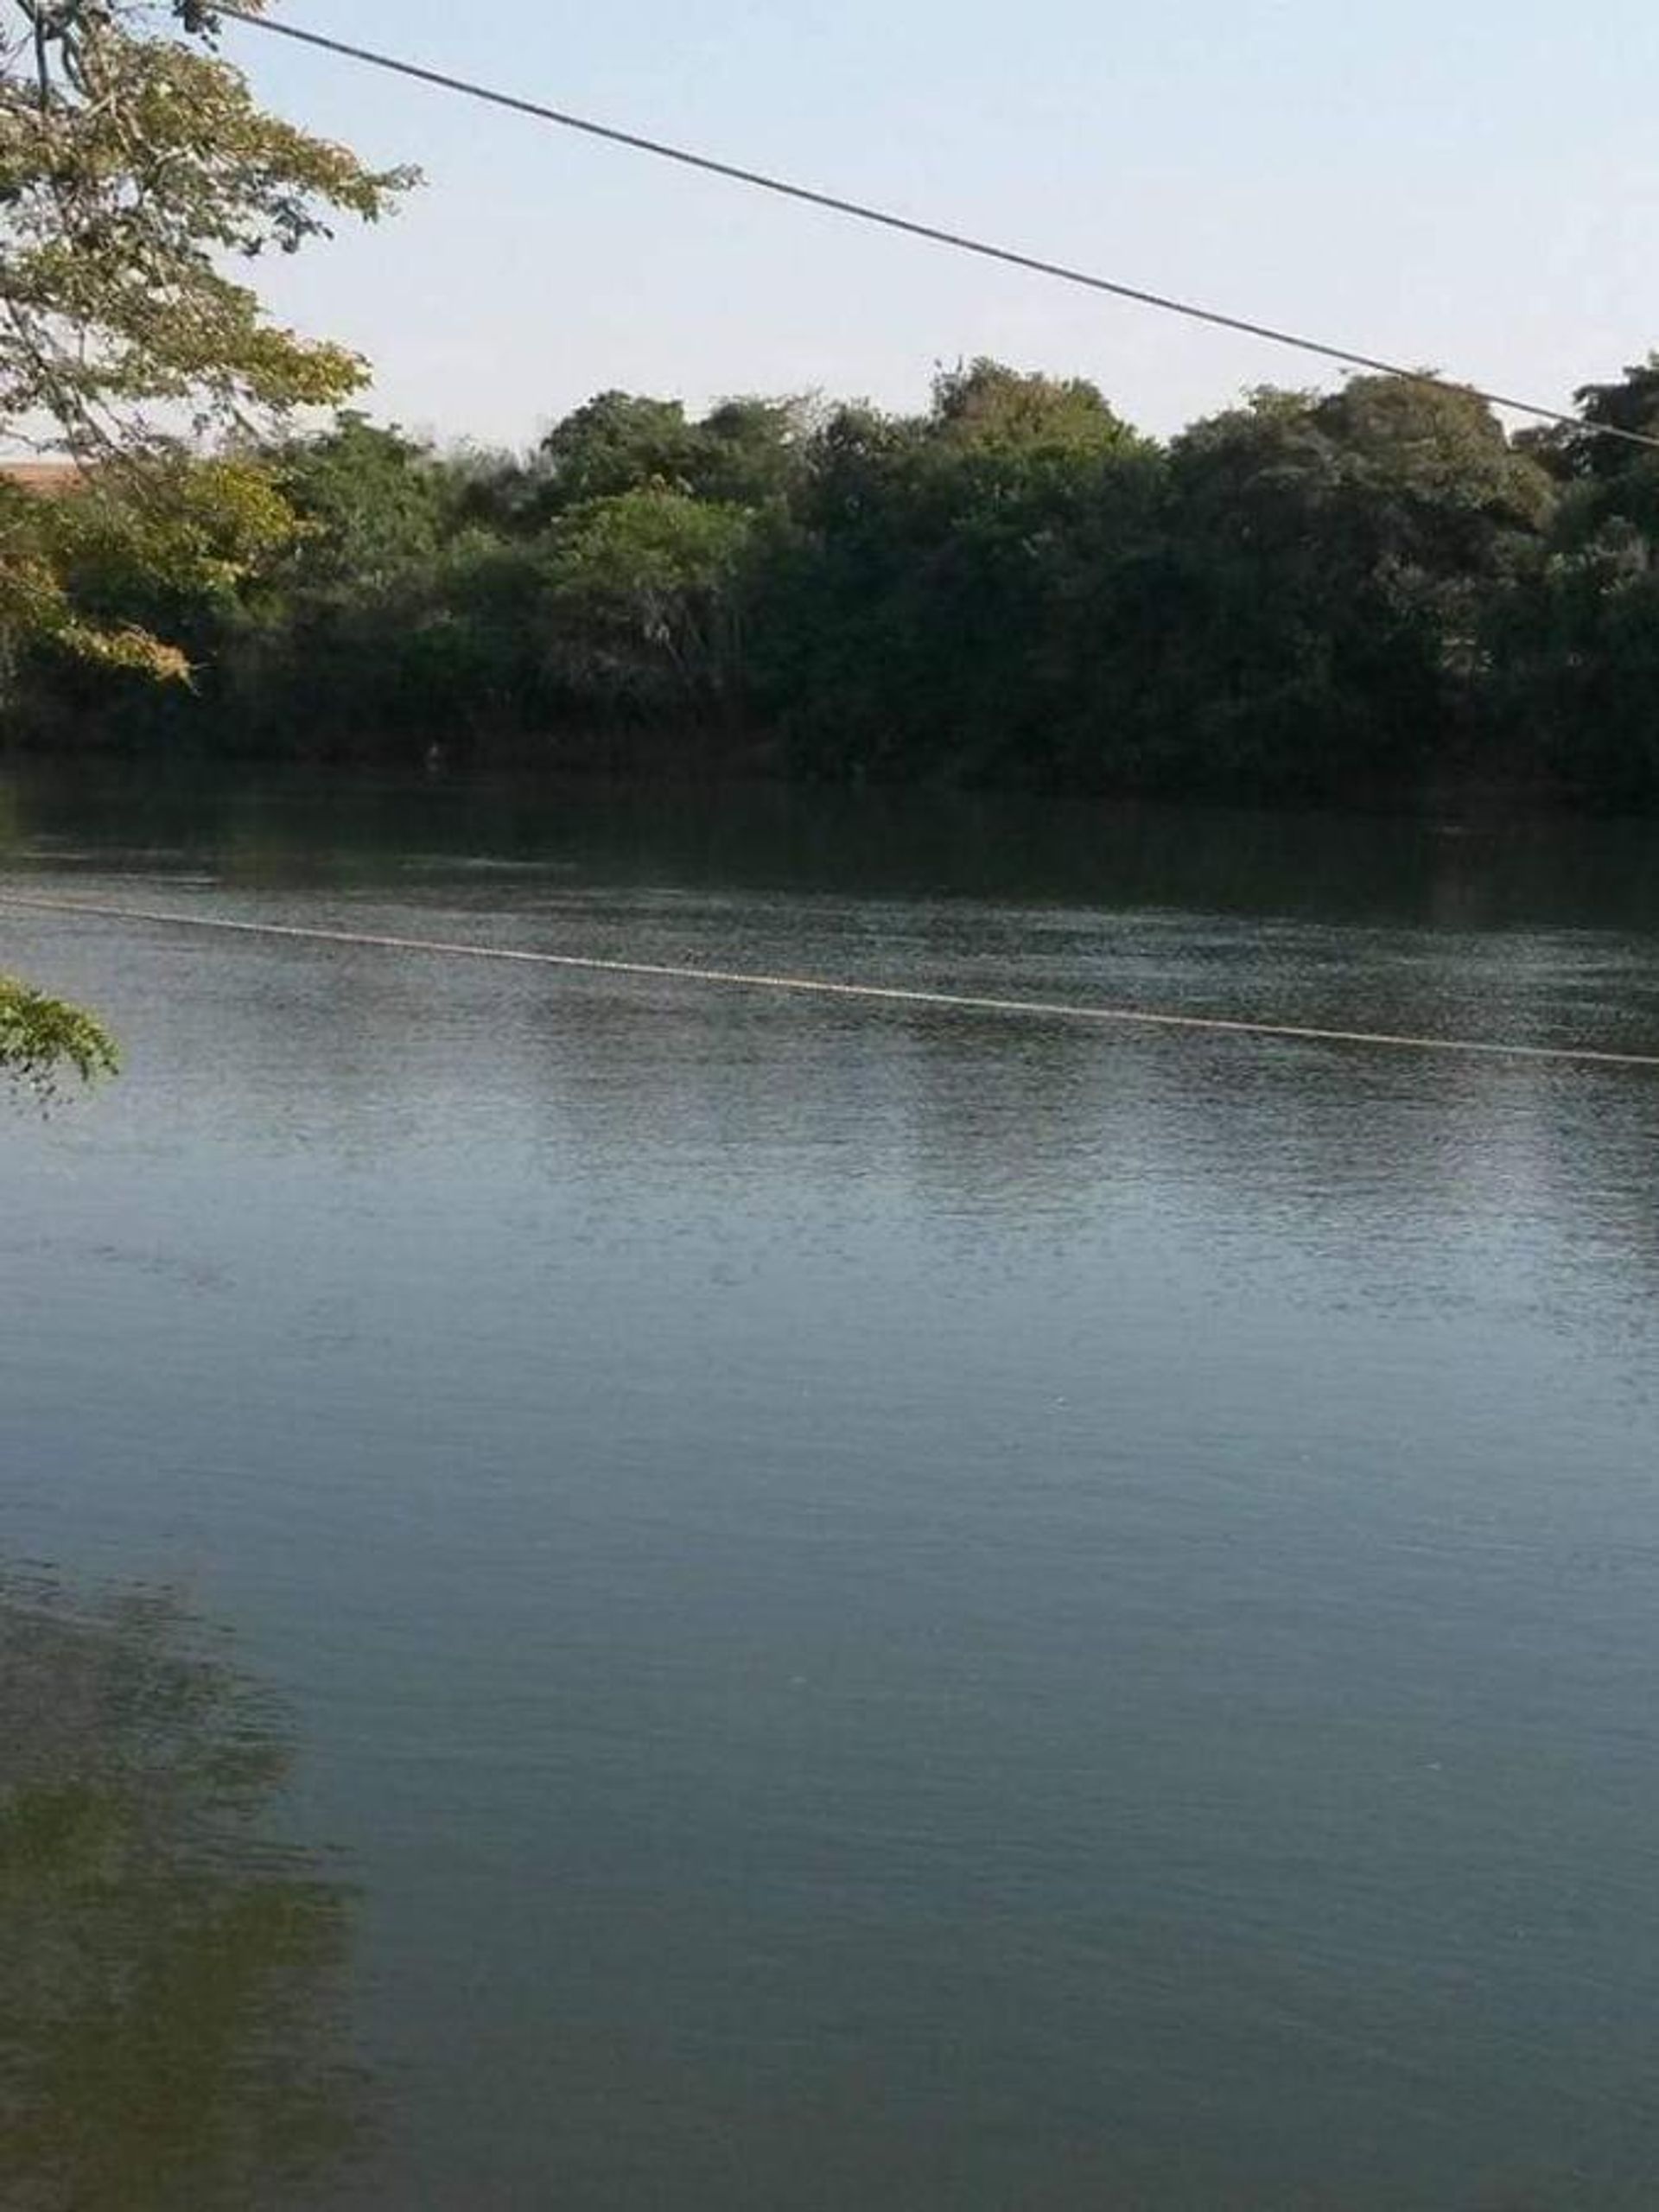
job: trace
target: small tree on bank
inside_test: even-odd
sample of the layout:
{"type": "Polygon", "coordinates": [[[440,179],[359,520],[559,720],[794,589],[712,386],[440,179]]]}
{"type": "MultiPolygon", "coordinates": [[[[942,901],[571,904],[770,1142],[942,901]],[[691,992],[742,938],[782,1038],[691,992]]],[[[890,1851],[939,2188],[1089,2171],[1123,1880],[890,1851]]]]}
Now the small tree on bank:
{"type": "Polygon", "coordinates": [[[12,977],[0,974],[0,1074],[44,1105],[50,1103],[65,1075],[73,1075],[85,1084],[115,1071],[119,1063],[115,1046],[103,1026],[91,1014],[37,992],[12,977]]]}

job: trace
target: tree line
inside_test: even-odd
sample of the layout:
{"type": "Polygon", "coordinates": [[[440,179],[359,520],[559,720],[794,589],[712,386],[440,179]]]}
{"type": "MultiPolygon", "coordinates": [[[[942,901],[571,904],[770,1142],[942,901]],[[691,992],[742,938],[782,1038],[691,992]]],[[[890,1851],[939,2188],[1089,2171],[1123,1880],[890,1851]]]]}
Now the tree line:
{"type": "Polygon", "coordinates": [[[1512,436],[1472,394],[1405,378],[1358,377],[1333,394],[1265,389],[1163,443],[1136,433],[1090,382],[1021,372],[984,359],[940,374],[920,415],[797,399],[731,398],[696,416],[675,400],[606,391],[561,420],[528,455],[443,449],[347,411],[324,431],[181,461],[163,558],[114,484],[49,499],[10,491],[10,527],[40,531],[73,603],[102,635],[167,639],[188,675],[177,683],[36,634],[13,652],[3,719],[16,743],[170,747],[310,760],[506,759],[1194,798],[1395,804],[1500,787],[1600,806],[1648,807],[1659,795],[1659,453],[1603,435],[1608,428],[1659,430],[1659,364],[1580,392],[1578,426],[1512,436]],[[179,556],[194,488],[200,527],[179,556]]]}

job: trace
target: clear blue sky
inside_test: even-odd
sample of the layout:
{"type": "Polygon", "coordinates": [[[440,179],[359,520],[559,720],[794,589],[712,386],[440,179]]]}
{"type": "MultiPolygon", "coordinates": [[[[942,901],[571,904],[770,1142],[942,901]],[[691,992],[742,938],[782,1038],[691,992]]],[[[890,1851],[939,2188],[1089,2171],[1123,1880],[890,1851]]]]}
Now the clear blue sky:
{"type": "MultiPolygon", "coordinates": [[[[618,123],[1153,287],[1554,402],[1659,344],[1659,16],[1649,0],[1606,0],[1592,12],[1534,0],[1185,0],[1181,7],[1108,9],[1097,1],[636,0],[627,8],[497,0],[281,0],[285,17],[618,123]]],[[[706,400],[734,391],[823,391],[906,406],[921,403],[934,363],[980,354],[1095,378],[1133,421],[1162,433],[1260,381],[1319,381],[1297,357],[876,233],[228,27],[226,44],[270,104],[379,159],[418,162],[428,182],[392,226],[326,245],[276,275],[275,302],[289,319],[360,346],[378,365],[374,410],[421,429],[518,444],[594,390],[614,385],[706,400]]]]}

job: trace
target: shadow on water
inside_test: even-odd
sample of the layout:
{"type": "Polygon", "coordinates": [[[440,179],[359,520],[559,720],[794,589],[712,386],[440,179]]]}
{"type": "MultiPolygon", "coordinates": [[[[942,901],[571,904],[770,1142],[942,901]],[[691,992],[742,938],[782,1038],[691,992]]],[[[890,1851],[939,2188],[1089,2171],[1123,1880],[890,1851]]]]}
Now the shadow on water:
{"type": "Polygon", "coordinates": [[[174,1598],[151,1591],[110,1592],[80,1604],[49,1579],[0,1571],[0,2200],[10,2212],[241,2212],[321,2201],[327,2181],[359,2145],[368,2084],[346,2057],[342,1979],[351,1932],[351,1897],[313,1853],[276,1838],[276,1815],[293,1750],[278,1713],[174,1598]]]}

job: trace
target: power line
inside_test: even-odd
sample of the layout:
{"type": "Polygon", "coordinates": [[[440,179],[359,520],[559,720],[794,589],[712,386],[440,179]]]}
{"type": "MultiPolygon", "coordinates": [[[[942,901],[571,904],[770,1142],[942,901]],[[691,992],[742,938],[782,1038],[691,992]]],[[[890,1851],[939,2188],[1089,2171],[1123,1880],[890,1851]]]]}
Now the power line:
{"type": "Polygon", "coordinates": [[[529,966],[557,970],[917,1008],[925,1011],[1027,1018],[1094,1026],[1349,1046],[1525,1062],[1659,1071],[1659,1054],[1569,1045],[1549,1046],[1321,1027],[1266,1020],[1198,1015],[1162,1009],[1026,999],[868,983],[846,980],[570,954],[465,942],[139,908],[12,891],[0,888],[0,909],[185,930],[529,966]]]}
{"type": "Polygon", "coordinates": [[[1395,363],[1376,356],[1116,281],[690,150],[315,31],[252,15],[234,5],[215,4],[213,13],[278,37],[587,136],[877,226],[1215,327],[1240,334],[1343,365],[1477,398],[1488,405],[1659,452],[1659,438],[1611,424],[1587,423],[1571,413],[1395,363]]]}

